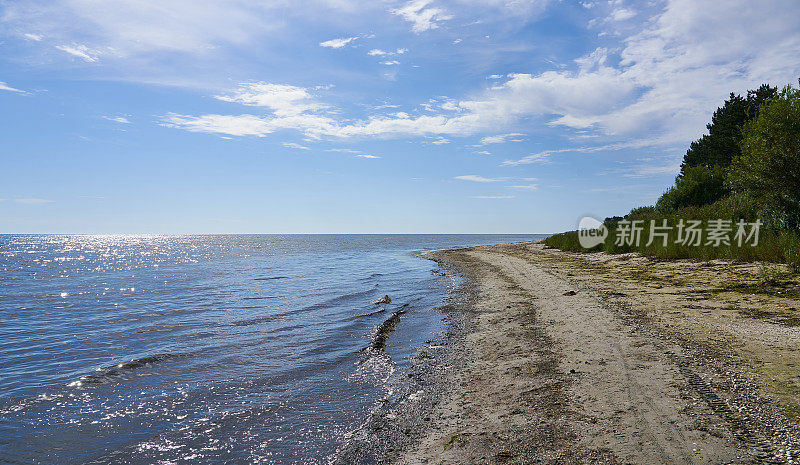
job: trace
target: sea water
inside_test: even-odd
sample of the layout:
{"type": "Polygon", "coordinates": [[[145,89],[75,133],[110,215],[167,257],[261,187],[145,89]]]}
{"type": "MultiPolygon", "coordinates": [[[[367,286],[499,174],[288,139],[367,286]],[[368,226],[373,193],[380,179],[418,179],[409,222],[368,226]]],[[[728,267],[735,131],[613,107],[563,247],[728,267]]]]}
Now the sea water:
{"type": "Polygon", "coordinates": [[[543,237],[532,235],[305,235],[110,236],[0,235],[0,463],[76,464],[237,463],[325,463],[386,394],[391,374],[403,369],[426,342],[442,336],[442,316],[435,309],[457,281],[455,276],[439,273],[437,264],[413,252],[462,246],[525,241],[543,237]],[[367,350],[377,326],[401,307],[404,311],[394,333],[389,336],[385,354],[367,350]],[[371,301],[389,294],[392,303],[378,306],[371,301]]]}

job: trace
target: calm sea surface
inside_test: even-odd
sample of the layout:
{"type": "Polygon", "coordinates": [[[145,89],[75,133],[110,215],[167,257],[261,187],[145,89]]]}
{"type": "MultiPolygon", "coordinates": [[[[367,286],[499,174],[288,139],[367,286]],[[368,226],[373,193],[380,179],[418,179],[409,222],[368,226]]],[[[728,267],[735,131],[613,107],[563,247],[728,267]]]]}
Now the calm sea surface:
{"type": "Polygon", "coordinates": [[[0,235],[0,463],[72,464],[77,463],[324,463],[386,394],[391,374],[404,368],[424,343],[442,333],[441,314],[433,310],[456,282],[453,276],[439,276],[436,263],[411,255],[414,251],[538,239],[537,235],[267,235],[186,236],[66,236],[0,235]],[[386,354],[366,351],[377,326],[405,303],[407,311],[389,340],[386,354]],[[388,293],[393,303],[379,307],[369,302],[388,293]]]}

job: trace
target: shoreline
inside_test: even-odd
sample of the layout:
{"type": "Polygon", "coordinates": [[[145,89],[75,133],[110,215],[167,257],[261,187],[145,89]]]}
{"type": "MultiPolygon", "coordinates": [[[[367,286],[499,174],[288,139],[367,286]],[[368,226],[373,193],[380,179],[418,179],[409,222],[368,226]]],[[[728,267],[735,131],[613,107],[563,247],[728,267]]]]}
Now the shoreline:
{"type": "Polygon", "coordinates": [[[763,301],[765,296],[736,295],[702,288],[699,279],[726,279],[726,272],[742,277],[747,265],[654,260],[636,256],[583,255],[549,249],[539,242],[439,250],[423,256],[466,278],[440,310],[448,321],[448,332],[441,344],[422,350],[409,369],[407,387],[389,397],[367,421],[335,463],[790,463],[798,458],[797,424],[786,417],[797,390],[787,385],[771,386],[752,364],[770,357],[784,359],[789,378],[798,352],[791,347],[800,329],[748,315],[748,305],[760,309],[787,304],[763,301]],[[775,339],[769,350],[759,354],[753,347],[763,343],[765,333],[775,339]]]}

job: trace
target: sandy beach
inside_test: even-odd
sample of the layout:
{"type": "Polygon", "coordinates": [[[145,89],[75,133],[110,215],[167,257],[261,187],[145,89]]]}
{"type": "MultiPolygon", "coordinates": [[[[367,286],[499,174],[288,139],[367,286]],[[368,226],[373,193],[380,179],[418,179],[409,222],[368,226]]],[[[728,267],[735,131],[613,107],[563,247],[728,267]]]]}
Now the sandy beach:
{"type": "Polygon", "coordinates": [[[797,463],[796,427],[798,342],[800,331],[791,315],[799,305],[796,281],[774,283],[774,288],[759,282],[755,265],[719,262],[659,261],[633,255],[577,254],[562,252],[535,242],[440,251],[429,256],[443,266],[468,278],[445,311],[454,328],[444,347],[430,351],[415,365],[410,393],[392,400],[367,424],[361,444],[372,444],[373,454],[347,456],[350,462],[387,462],[405,464],[542,463],[720,463],[797,463]]]}

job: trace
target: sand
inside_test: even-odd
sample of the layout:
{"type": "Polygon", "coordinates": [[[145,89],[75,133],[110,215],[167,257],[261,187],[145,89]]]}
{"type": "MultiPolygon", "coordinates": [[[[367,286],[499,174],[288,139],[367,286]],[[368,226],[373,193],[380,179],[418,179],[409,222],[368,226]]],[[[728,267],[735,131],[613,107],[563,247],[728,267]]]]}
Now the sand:
{"type": "Polygon", "coordinates": [[[780,283],[782,291],[759,288],[755,265],[736,265],[722,262],[658,261],[633,255],[575,254],[549,249],[539,242],[441,251],[428,256],[446,268],[467,278],[444,311],[451,323],[451,333],[442,346],[428,348],[413,367],[407,391],[398,393],[374,414],[339,463],[456,464],[603,463],[660,464],[797,463],[797,428],[792,408],[798,404],[798,328],[793,325],[791,309],[800,307],[791,282],[780,283]]]}

